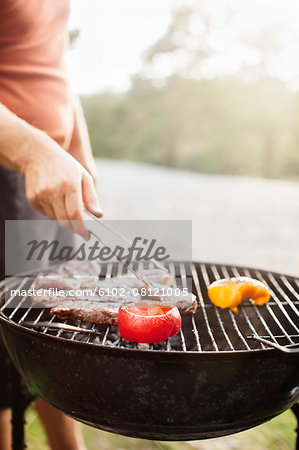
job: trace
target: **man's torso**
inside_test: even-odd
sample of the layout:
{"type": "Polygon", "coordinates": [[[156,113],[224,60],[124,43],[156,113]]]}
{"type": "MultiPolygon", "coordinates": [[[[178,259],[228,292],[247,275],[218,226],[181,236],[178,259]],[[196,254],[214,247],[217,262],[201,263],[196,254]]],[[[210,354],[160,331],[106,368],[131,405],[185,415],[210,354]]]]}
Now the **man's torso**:
{"type": "Polygon", "coordinates": [[[67,43],[66,26],[69,14],[69,0],[2,0],[0,11],[0,102],[29,123],[45,131],[63,147],[68,148],[73,130],[74,118],[71,94],[66,78],[64,63],[64,54],[67,43]]]}

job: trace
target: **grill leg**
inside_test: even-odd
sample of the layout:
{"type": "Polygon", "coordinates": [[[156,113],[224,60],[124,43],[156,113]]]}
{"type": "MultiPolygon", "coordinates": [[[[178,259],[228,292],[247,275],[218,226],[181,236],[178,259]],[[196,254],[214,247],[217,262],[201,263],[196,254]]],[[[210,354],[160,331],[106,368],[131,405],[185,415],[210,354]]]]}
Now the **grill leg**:
{"type": "Polygon", "coordinates": [[[13,450],[21,450],[26,449],[24,428],[25,422],[24,414],[27,407],[34,397],[27,393],[25,393],[22,384],[21,377],[14,367],[11,367],[12,391],[12,438],[13,444],[12,446],[13,450]]]}
{"type": "Polygon", "coordinates": [[[297,426],[296,431],[295,429],[297,435],[296,440],[296,445],[295,449],[298,450],[299,450],[299,434],[298,436],[299,430],[299,403],[295,403],[291,408],[297,420],[297,426]]]}

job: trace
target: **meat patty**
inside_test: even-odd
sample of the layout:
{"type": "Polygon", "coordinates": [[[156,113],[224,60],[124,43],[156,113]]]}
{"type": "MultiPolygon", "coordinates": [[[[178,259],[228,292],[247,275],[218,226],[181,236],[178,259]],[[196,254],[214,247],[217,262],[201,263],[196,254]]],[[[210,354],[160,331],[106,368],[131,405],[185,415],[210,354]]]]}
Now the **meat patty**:
{"type": "Polygon", "coordinates": [[[138,271],[144,280],[140,279],[130,272],[119,277],[113,277],[99,280],[100,266],[87,260],[85,261],[72,260],[62,263],[53,273],[38,276],[35,281],[35,289],[44,289],[44,295],[31,297],[32,303],[51,308],[51,314],[56,314],[60,319],[73,318],[100,324],[113,324],[117,322],[118,309],[120,305],[147,299],[146,296],[133,295],[133,289],[140,291],[145,288],[149,294],[148,286],[144,282],[150,282],[150,287],[159,287],[167,291],[167,295],[158,294],[148,298],[159,303],[177,306],[182,315],[194,314],[197,308],[197,298],[191,293],[185,294],[181,289],[168,287],[173,277],[166,270],[158,269],[143,269],[138,271]],[[73,296],[68,295],[68,291],[75,290],[85,290],[94,289],[93,295],[84,294],[73,296]],[[51,291],[46,292],[51,288],[65,291],[63,296],[54,295],[51,291]],[[121,290],[125,289],[125,295],[121,295],[121,290]]]}
{"type": "MultiPolygon", "coordinates": [[[[145,299],[141,296],[137,297],[135,296],[128,298],[124,297],[116,298],[112,301],[108,298],[104,297],[99,301],[83,301],[73,300],[61,302],[58,306],[51,309],[50,314],[56,314],[61,319],[74,318],[94,323],[103,324],[112,324],[117,323],[118,310],[121,305],[126,304],[133,304],[145,299]]],[[[162,296],[160,300],[150,301],[150,304],[163,305],[172,305],[177,307],[182,315],[194,314],[197,308],[197,300],[195,294],[189,293],[185,295],[162,296]]]]}
{"type": "Polygon", "coordinates": [[[100,272],[100,266],[96,263],[89,260],[84,260],[82,261],[74,259],[74,260],[67,261],[63,263],[58,267],[57,272],[62,275],[70,276],[75,277],[75,276],[82,277],[86,276],[87,277],[98,277],[100,272]]]}
{"type": "Polygon", "coordinates": [[[36,289],[46,289],[55,288],[63,290],[78,289],[90,285],[95,285],[99,278],[100,269],[99,265],[87,260],[82,261],[76,260],[71,260],[63,263],[54,271],[46,275],[38,275],[34,281],[36,289]]]}
{"type": "MultiPolygon", "coordinates": [[[[161,269],[140,269],[136,272],[146,281],[150,281],[151,283],[168,284],[172,281],[173,277],[165,268],[165,270],[161,269]]],[[[132,278],[136,279],[136,277],[134,273],[128,272],[128,273],[119,277],[120,279],[125,278],[132,278]]]]}
{"type": "MultiPolygon", "coordinates": [[[[113,277],[102,280],[99,280],[100,266],[97,264],[88,260],[81,261],[77,260],[72,260],[63,263],[54,271],[46,275],[39,275],[35,280],[35,289],[46,289],[55,288],[63,290],[92,288],[96,288],[108,291],[112,288],[135,288],[140,289],[145,287],[145,283],[133,274],[129,272],[119,277],[113,277]]],[[[171,281],[172,277],[166,270],[158,269],[143,269],[138,271],[144,280],[153,283],[167,284],[171,281]]]]}
{"type": "Polygon", "coordinates": [[[197,298],[194,294],[189,292],[185,293],[181,288],[175,287],[166,286],[162,284],[154,283],[151,288],[148,289],[148,299],[158,300],[172,305],[177,307],[182,315],[193,314],[196,312],[198,305],[197,298]]]}
{"type": "Polygon", "coordinates": [[[47,289],[54,288],[64,290],[79,289],[81,284],[79,279],[69,277],[67,278],[64,276],[60,275],[56,272],[52,272],[46,275],[38,275],[34,281],[35,289],[47,289]]]}
{"type": "Polygon", "coordinates": [[[99,302],[84,301],[80,302],[69,301],[65,301],[61,305],[51,309],[51,314],[55,314],[61,319],[66,319],[73,318],[93,323],[100,324],[113,324],[117,323],[118,311],[119,306],[117,306],[114,304],[104,303],[100,306],[99,302]]]}
{"type": "Polygon", "coordinates": [[[127,302],[135,301],[139,301],[143,298],[131,289],[126,289],[124,294],[123,289],[117,288],[113,288],[113,291],[106,292],[102,290],[101,295],[98,291],[94,294],[91,289],[84,289],[80,291],[81,293],[75,297],[72,295],[70,295],[66,290],[64,295],[57,295],[51,291],[44,290],[43,295],[31,296],[31,303],[36,306],[41,306],[51,308],[63,305],[67,302],[73,302],[72,305],[78,305],[78,302],[91,302],[100,305],[107,303],[111,303],[119,305],[119,306],[127,302]]]}

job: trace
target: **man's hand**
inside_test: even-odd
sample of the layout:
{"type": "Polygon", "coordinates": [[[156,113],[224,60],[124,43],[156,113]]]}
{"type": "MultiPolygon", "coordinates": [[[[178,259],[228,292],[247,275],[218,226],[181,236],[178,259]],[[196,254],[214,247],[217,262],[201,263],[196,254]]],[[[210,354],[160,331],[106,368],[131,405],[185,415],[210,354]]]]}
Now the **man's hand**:
{"type": "Polygon", "coordinates": [[[26,195],[29,202],[39,211],[47,216],[52,220],[56,220],[65,228],[81,235],[87,239],[89,235],[82,222],[84,219],[84,207],[100,218],[103,214],[99,204],[93,178],[80,163],[71,156],[59,148],[43,148],[33,161],[25,165],[24,172],[26,184],[26,195]]]}
{"type": "Polygon", "coordinates": [[[26,195],[29,202],[38,210],[53,220],[57,220],[64,227],[87,238],[89,235],[83,224],[84,214],[84,207],[100,218],[103,214],[99,205],[93,178],[79,162],[64,150],[52,139],[45,133],[36,129],[13,114],[4,106],[0,104],[0,163],[3,167],[24,174],[26,185],[26,195]]]}

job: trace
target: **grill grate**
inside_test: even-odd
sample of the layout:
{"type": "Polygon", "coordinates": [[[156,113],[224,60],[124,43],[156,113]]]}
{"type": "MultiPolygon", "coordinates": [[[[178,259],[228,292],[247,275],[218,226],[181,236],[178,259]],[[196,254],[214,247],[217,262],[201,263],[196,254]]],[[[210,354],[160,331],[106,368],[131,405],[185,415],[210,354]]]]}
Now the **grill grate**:
{"type": "MultiPolygon", "coordinates": [[[[293,277],[276,274],[260,270],[214,264],[194,263],[185,263],[181,262],[165,264],[167,268],[174,277],[174,286],[181,287],[189,287],[191,280],[193,293],[198,297],[199,306],[195,316],[183,316],[182,329],[178,335],[161,344],[139,344],[127,342],[120,337],[117,326],[113,326],[89,324],[78,320],[68,320],[62,321],[55,316],[51,316],[48,309],[43,309],[30,306],[29,301],[18,297],[9,296],[10,289],[30,289],[33,282],[32,278],[10,279],[2,285],[1,298],[6,300],[2,310],[2,316],[8,321],[24,326],[27,320],[37,325],[41,322],[47,322],[47,326],[40,329],[40,333],[53,336],[58,339],[66,339],[92,345],[108,346],[143,350],[197,352],[242,352],[266,349],[267,345],[247,337],[254,334],[280,345],[288,347],[299,344],[299,280],[293,277]],[[258,279],[267,284],[271,290],[271,299],[265,306],[259,307],[249,302],[243,302],[239,309],[239,313],[236,317],[231,311],[218,308],[209,301],[207,294],[207,286],[216,279],[225,277],[245,275],[258,279]],[[88,332],[73,331],[51,328],[51,325],[59,323],[84,328],[88,332]]],[[[123,265],[116,263],[110,263],[101,267],[101,278],[121,275],[123,271],[123,265]]],[[[147,267],[140,264],[138,268],[147,267]]],[[[37,332],[35,328],[31,327],[32,331],[37,332]]]]}

